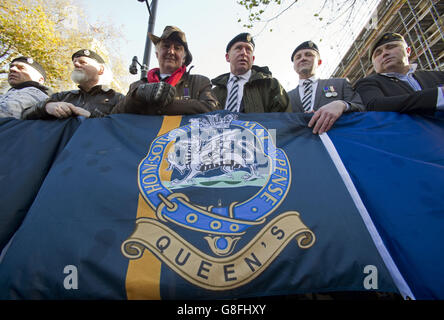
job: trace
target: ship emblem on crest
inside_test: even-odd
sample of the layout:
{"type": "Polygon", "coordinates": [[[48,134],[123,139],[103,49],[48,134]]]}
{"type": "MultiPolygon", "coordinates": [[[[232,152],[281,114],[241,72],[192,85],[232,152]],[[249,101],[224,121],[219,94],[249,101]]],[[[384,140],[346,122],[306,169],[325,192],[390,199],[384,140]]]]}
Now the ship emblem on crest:
{"type": "Polygon", "coordinates": [[[312,246],[315,241],[314,233],[302,223],[299,212],[293,211],[274,214],[286,197],[291,185],[291,169],[289,159],[282,149],[276,148],[275,138],[270,131],[257,122],[237,120],[237,114],[218,113],[190,119],[189,125],[182,126],[156,138],[152,143],[149,152],[139,165],[138,176],[139,189],[145,200],[154,211],[157,219],[139,218],[134,234],[122,244],[122,253],[129,258],[138,259],[146,248],[150,249],[156,256],[194,284],[213,290],[223,290],[241,285],[255,278],[261,271],[239,277],[235,283],[216,285],[213,280],[202,281],[193,271],[178,263],[178,255],[173,260],[173,248],[181,247],[180,255],[189,250],[186,260],[196,257],[210,261],[215,265],[229,258],[240,264],[244,261],[251,261],[250,269],[256,265],[264,269],[288,243],[292,238],[296,238],[299,247],[304,249],[312,246]],[[250,241],[240,249],[236,248],[240,240],[250,241]],[[192,231],[193,239],[185,238],[192,231]],[[254,228],[256,235],[250,235],[254,228]],[[269,216],[275,216],[270,222],[269,216]],[[202,244],[202,239],[206,245],[206,249],[202,244]]]}

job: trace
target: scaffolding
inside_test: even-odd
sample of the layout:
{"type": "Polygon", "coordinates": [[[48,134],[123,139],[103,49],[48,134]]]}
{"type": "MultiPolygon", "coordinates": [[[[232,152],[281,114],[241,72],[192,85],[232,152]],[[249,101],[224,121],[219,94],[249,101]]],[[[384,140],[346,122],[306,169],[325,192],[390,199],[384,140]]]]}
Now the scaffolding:
{"type": "Polygon", "coordinates": [[[400,0],[396,1],[384,0],[379,3],[372,16],[372,20],[376,18],[376,23],[370,21],[368,25],[373,25],[373,29],[367,26],[363,29],[331,75],[331,77],[348,78],[353,84],[358,80],[372,73],[373,68],[368,56],[369,49],[374,41],[382,34],[386,32],[396,32],[402,34],[408,44],[412,49],[410,60],[411,63],[417,63],[419,68],[425,70],[444,70],[444,1],[434,0],[400,0]]]}

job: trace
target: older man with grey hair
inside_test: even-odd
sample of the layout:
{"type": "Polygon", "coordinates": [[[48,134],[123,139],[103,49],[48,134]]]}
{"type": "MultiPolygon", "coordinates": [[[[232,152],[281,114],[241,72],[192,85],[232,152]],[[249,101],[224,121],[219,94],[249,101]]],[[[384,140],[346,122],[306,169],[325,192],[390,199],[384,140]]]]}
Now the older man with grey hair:
{"type": "Polygon", "coordinates": [[[192,56],[184,32],[177,27],[173,26],[166,26],[160,38],[151,33],[148,35],[155,46],[155,53],[159,64],[159,68],[154,68],[148,71],[147,78],[135,82],[131,84],[125,99],[120,102],[113,111],[113,113],[130,113],[150,115],[171,115],[194,114],[203,113],[213,111],[217,108],[218,104],[217,100],[211,91],[211,84],[209,79],[203,75],[195,74],[190,74],[191,67],[187,70],[188,65],[192,62],[192,56]]]}

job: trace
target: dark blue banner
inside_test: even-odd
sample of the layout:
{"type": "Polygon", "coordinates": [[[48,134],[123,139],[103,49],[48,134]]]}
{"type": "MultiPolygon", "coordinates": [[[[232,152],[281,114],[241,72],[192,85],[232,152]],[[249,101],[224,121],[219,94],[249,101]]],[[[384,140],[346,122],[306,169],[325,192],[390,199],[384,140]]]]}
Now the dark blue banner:
{"type": "Polygon", "coordinates": [[[444,243],[443,239],[444,223],[444,119],[389,113],[373,113],[355,114],[341,120],[329,134],[387,248],[417,299],[444,299],[444,243]]]}
{"type": "Polygon", "coordinates": [[[12,118],[0,118],[0,236],[0,250],[4,247],[22,222],[55,158],[64,147],[73,133],[79,125],[80,121],[76,119],[69,121],[23,121],[12,118]]]}
{"type": "MultiPolygon", "coordinates": [[[[401,194],[424,184],[409,177],[412,168],[397,164],[396,155],[391,158],[377,157],[380,150],[404,157],[399,131],[412,127],[412,132],[425,131],[425,135],[408,141],[413,154],[417,155],[415,173],[423,170],[429,187],[438,189],[443,182],[441,150],[428,146],[423,140],[439,136],[444,126],[439,120],[408,117],[386,113],[345,115],[326,136],[313,135],[306,125],[309,116],[296,114],[233,114],[219,112],[199,116],[165,117],[122,115],[83,121],[61,152],[48,150],[58,155],[48,171],[39,173],[45,178],[26,217],[3,256],[0,266],[0,299],[224,299],[293,294],[338,292],[393,292],[414,298],[443,298],[442,290],[430,282],[419,284],[415,281],[440,277],[442,258],[436,256],[441,242],[436,242],[430,253],[423,253],[438,266],[422,269],[409,242],[415,225],[404,227],[411,233],[403,237],[401,224],[392,225],[401,218],[394,215],[408,212],[423,229],[434,224],[429,237],[416,238],[417,242],[429,245],[442,224],[438,197],[430,206],[422,200],[426,190],[401,194]],[[409,211],[396,211],[406,209],[398,202],[407,197],[415,203],[416,195],[420,195],[417,206],[409,211]],[[427,216],[419,223],[421,211],[435,213],[436,220],[427,216]],[[415,266],[414,277],[405,267],[405,261],[415,266]],[[435,163],[435,173],[421,166],[435,163]],[[387,210],[393,218],[385,219],[387,210]],[[426,295],[421,286],[433,294],[426,295]],[[359,150],[365,144],[367,153],[359,150]],[[436,272],[428,276],[422,272],[436,272]]],[[[52,122],[24,121],[18,124],[36,132],[52,122]]],[[[51,123],[75,129],[77,119],[51,123]]],[[[7,199],[16,207],[18,199],[7,199]]]]}

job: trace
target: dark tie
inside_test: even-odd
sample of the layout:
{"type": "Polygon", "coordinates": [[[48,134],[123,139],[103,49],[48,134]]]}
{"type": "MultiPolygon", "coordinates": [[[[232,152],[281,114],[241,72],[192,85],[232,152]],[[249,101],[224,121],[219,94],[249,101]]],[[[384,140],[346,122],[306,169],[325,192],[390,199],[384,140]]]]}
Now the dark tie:
{"type": "Polygon", "coordinates": [[[233,83],[228,100],[227,101],[226,108],[228,111],[235,112],[237,111],[238,93],[238,82],[239,78],[238,76],[234,76],[232,79],[233,83]]]}
{"type": "Polygon", "coordinates": [[[312,91],[312,81],[309,79],[308,79],[303,82],[304,88],[304,95],[302,100],[302,104],[304,109],[304,111],[308,111],[311,109],[312,91]]]}

